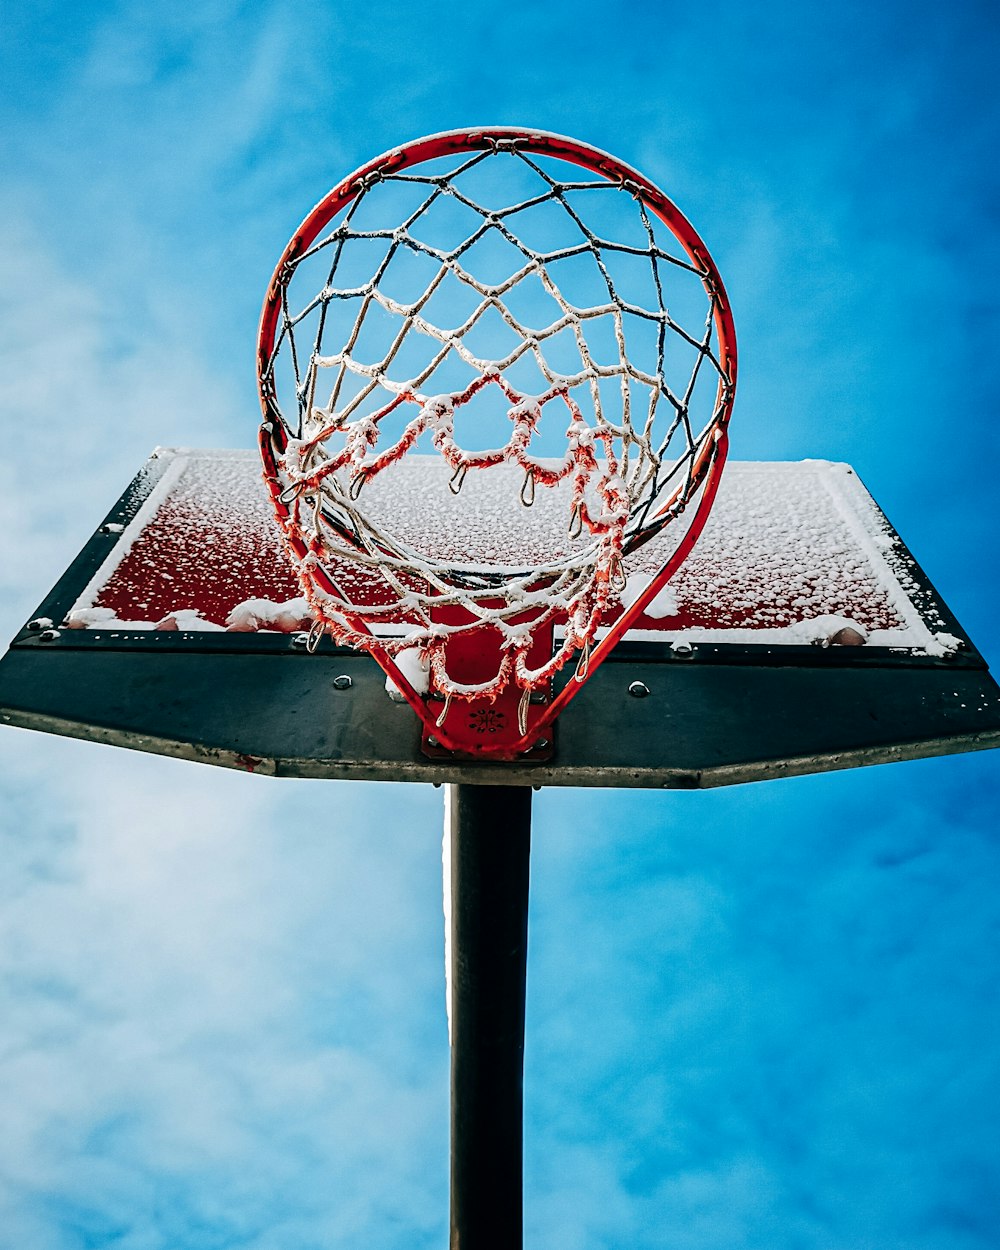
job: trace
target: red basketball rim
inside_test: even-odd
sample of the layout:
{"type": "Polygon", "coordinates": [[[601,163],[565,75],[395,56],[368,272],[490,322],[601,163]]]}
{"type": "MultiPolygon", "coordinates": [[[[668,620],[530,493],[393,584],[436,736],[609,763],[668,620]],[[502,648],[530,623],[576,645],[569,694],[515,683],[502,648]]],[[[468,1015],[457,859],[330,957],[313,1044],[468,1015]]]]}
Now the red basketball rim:
{"type": "MultiPolygon", "coordinates": [[[[712,303],[720,376],[716,398],[715,432],[691,469],[700,492],[687,531],[664,567],[596,644],[587,663],[586,675],[593,673],[680,566],[698,540],[715,498],[729,446],[726,432],[734,398],[737,367],[736,334],[730,305],[720,273],[703,241],[678,207],[640,172],[607,153],[573,139],[541,131],[512,127],[477,127],[432,135],[386,152],[347,176],[316,205],[293,235],[275,268],[262,311],[258,339],[258,378],[263,417],[260,442],[264,473],[277,519],[284,525],[290,513],[278,482],[278,460],[287,447],[288,434],[276,397],[272,366],[282,312],[282,299],[295,259],[309,249],[326,226],[345,210],[371,181],[443,156],[515,146],[526,153],[561,159],[626,188],[668,228],[694,266],[712,303]]],[[[497,750],[443,730],[437,712],[413,686],[390,655],[386,654],[364,620],[355,623],[373,639],[368,649],[402,693],[425,727],[425,740],[432,734],[439,747],[461,753],[511,758],[528,753],[579,688],[584,677],[569,681],[543,712],[534,717],[527,733],[497,750]]],[[[287,535],[292,555],[300,560],[308,553],[300,540],[287,535]]],[[[626,554],[651,536],[645,531],[623,549],[626,554]]],[[[676,493],[653,514],[665,513],[677,497],[676,493]]]]}

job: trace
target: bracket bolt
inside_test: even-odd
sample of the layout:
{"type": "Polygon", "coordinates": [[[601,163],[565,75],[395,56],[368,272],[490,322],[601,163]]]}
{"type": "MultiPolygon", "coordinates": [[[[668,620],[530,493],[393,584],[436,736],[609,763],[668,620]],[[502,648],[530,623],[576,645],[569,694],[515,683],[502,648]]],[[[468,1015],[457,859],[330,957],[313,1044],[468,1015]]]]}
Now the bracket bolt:
{"type": "Polygon", "coordinates": [[[628,685],[628,692],[632,697],[641,699],[647,697],[651,693],[649,687],[640,680],[636,680],[628,685]]]}
{"type": "Polygon", "coordinates": [[[342,673],[333,679],[333,687],[338,690],[345,690],[351,688],[353,683],[351,676],[342,673]]]}

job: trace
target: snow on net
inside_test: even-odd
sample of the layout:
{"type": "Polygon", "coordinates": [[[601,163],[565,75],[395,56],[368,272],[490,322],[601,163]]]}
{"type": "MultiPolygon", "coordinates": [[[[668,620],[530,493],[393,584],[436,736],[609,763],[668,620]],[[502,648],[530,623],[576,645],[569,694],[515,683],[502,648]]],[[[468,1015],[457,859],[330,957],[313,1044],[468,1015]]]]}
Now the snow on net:
{"type": "Polygon", "coordinates": [[[279,265],[261,333],[261,391],[267,417],[263,442],[279,519],[289,535],[303,585],[318,622],[340,642],[365,648],[404,605],[409,635],[379,648],[388,655],[417,645],[428,655],[439,689],[465,698],[491,696],[510,680],[525,689],[543,682],[578,649],[585,651],[626,585],[622,557],[686,511],[718,458],[735,382],[731,324],[717,273],[690,227],[656,190],[640,187],[609,159],[576,147],[585,170],[506,137],[472,153],[461,136],[448,156],[401,167],[399,152],[334,200],[317,233],[304,226],[279,265]],[[506,534],[521,503],[545,518],[545,539],[532,546],[530,564],[501,546],[439,556],[432,541],[414,545],[380,505],[376,484],[414,451],[437,451],[446,474],[421,515],[429,528],[448,511],[447,494],[474,494],[474,480],[495,475],[507,494],[506,534]],[[447,675],[446,644],[455,633],[486,629],[500,638],[500,670],[472,690],[447,675]],[[552,619],[561,625],[562,644],[540,668],[527,664],[533,636],[552,619]],[[377,590],[362,602],[342,580],[344,562],[355,565],[355,576],[377,590]]]}

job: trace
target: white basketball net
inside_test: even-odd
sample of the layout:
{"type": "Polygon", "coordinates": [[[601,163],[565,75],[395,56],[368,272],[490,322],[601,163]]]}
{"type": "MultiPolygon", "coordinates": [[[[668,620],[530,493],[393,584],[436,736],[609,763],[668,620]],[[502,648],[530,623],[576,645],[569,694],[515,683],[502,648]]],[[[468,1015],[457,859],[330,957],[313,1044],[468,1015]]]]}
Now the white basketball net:
{"type": "Polygon", "coordinates": [[[530,154],[513,141],[497,140],[489,151],[458,153],[406,171],[377,173],[364,180],[344,212],[281,272],[281,315],[273,353],[263,372],[286,533],[298,540],[296,558],[318,626],[338,643],[394,655],[416,647],[447,698],[488,699],[512,681],[525,692],[545,681],[577,651],[583,668],[596,631],[624,588],[623,556],[680,514],[697,490],[729,405],[732,383],[720,363],[715,318],[718,301],[707,269],[693,262],[628,181],[588,175],[563,161],[530,154]],[[412,450],[433,448],[448,464],[456,493],[469,471],[517,465],[519,489],[505,522],[513,527],[538,490],[562,489],[570,541],[554,543],[552,557],[530,568],[434,557],[391,533],[365,508],[365,484],[412,450]],[[499,668],[482,681],[464,684],[448,676],[447,647],[454,634],[489,628],[499,635],[499,668]],[[531,667],[527,658],[532,636],[549,620],[565,631],[551,658],[531,667]],[[470,446],[499,427],[498,414],[509,420],[509,436],[489,448],[470,446]],[[364,574],[345,580],[344,567],[364,574]]]}

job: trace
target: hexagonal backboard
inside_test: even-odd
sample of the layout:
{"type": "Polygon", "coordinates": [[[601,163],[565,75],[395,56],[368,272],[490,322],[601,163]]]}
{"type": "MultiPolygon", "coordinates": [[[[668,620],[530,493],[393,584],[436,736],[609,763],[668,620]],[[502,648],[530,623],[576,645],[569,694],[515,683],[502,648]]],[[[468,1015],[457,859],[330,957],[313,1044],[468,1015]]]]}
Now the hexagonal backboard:
{"type": "MultiPolygon", "coordinates": [[[[706,532],[675,578],[558,720],[551,759],[501,763],[430,758],[422,751],[416,717],[390,697],[384,676],[370,658],[323,643],[313,655],[301,645],[310,617],[266,500],[253,452],[162,449],[155,452],[0,664],[0,715],[9,723],[270,773],[379,779],[679,787],[710,785],[1000,744],[1000,695],[983,661],[849,466],[825,462],[729,464],[706,532]]],[[[545,505],[511,511],[502,471],[452,497],[436,479],[448,469],[432,456],[402,461],[388,488],[372,482],[369,507],[391,513],[396,532],[444,557],[503,546],[505,557],[528,566],[546,525],[545,505]]],[[[669,530],[625,564],[631,588],[663,564],[669,530]]]]}

